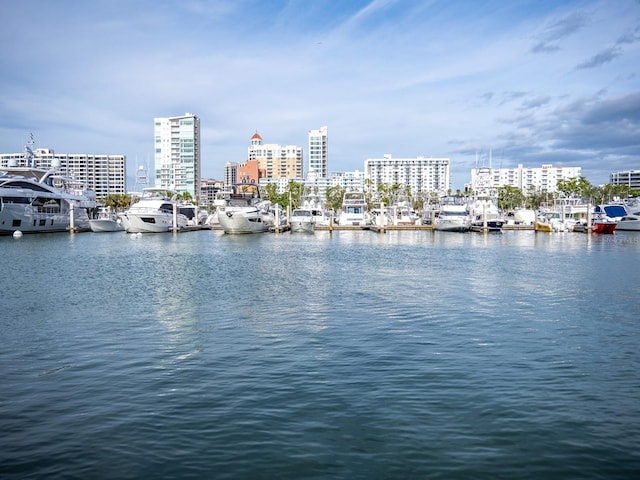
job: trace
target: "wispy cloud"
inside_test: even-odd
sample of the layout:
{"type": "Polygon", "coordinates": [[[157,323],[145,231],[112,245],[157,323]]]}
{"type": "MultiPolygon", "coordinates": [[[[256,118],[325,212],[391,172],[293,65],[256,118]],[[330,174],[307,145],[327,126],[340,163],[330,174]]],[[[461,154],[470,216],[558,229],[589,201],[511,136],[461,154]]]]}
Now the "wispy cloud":
{"type": "MultiPolygon", "coordinates": [[[[632,31],[626,33],[620,36],[616,42],[616,45],[627,44],[631,44],[640,41],[640,25],[632,31]]],[[[640,4],[640,0],[639,1],[640,4]]]]}
{"type": "Polygon", "coordinates": [[[578,70],[595,68],[612,61],[616,58],[622,55],[622,49],[615,47],[610,47],[600,52],[589,59],[579,64],[575,68],[578,70]]]}
{"type": "Polygon", "coordinates": [[[532,53],[550,53],[558,51],[561,47],[555,42],[571,35],[574,34],[587,25],[589,18],[585,12],[579,11],[572,13],[561,19],[554,22],[550,25],[539,35],[540,41],[530,49],[532,53]]]}

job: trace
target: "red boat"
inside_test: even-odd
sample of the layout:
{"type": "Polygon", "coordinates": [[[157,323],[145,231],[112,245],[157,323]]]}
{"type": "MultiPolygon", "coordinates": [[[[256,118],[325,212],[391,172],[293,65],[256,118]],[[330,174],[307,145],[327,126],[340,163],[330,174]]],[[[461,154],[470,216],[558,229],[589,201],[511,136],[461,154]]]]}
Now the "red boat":
{"type": "Polygon", "coordinates": [[[609,220],[595,219],[592,224],[592,233],[601,234],[613,234],[617,226],[617,223],[609,220]]]}

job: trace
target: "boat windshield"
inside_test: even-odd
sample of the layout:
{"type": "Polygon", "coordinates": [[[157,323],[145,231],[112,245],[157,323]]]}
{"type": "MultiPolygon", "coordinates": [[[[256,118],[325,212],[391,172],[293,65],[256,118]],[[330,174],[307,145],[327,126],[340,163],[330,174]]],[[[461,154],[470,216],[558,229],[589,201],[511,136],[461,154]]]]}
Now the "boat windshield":
{"type": "Polygon", "coordinates": [[[607,216],[612,218],[615,217],[621,217],[626,215],[627,213],[623,205],[609,205],[604,207],[604,210],[607,216]]]}

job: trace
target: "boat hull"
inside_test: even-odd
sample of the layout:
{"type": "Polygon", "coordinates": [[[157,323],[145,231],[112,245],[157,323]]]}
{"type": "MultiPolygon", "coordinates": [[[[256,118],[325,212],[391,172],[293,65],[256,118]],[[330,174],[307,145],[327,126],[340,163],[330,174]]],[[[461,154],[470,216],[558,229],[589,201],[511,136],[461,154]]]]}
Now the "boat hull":
{"type": "Polygon", "coordinates": [[[490,220],[485,222],[476,222],[472,223],[470,229],[475,232],[502,233],[502,228],[505,222],[501,221],[490,220]]]}
{"type": "Polygon", "coordinates": [[[537,231],[550,233],[553,232],[553,227],[548,223],[536,221],[534,223],[534,230],[537,231]]]}
{"type": "MultiPolygon", "coordinates": [[[[11,235],[17,231],[24,233],[52,233],[69,231],[70,227],[70,217],[69,213],[54,213],[38,212],[28,206],[20,205],[20,209],[14,209],[13,205],[5,204],[0,214],[0,235],[11,235]]],[[[76,217],[74,221],[74,230],[81,230],[89,228],[88,217],[85,212],[78,210],[75,213],[76,217]]]]}
{"type": "Polygon", "coordinates": [[[226,208],[225,212],[220,212],[218,219],[221,228],[228,234],[251,234],[268,232],[274,223],[265,220],[264,215],[256,209],[250,212],[238,211],[232,211],[226,208]]]}
{"type": "Polygon", "coordinates": [[[435,220],[434,225],[434,229],[440,231],[463,232],[468,232],[470,229],[470,223],[467,217],[455,216],[441,216],[435,220]]]}
{"type": "Polygon", "coordinates": [[[627,231],[640,231],[640,217],[634,217],[628,216],[622,218],[618,224],[616,230],[627,231]]]}
{"type": "Polygon", "coordinates": [[[89,221],[91,231],[97,233],[110,232],[125,231],[124,227],[121,222],[117,220],[103,219],[94,219],[89,221]]]}
{"type": "Polygon", "coordinates": [[[293,233],[314,233],[315,226],[313,221],[303,220],[298,220],[292,219],[290,222],[290,231],[293,233]]]}
{"type": "MultiPolygon", "coordinates": [[[[122,215],[122,222],[127,233],[163,233],[173,231],[173,215],[168,213],[164,214],[160,213],[151,213],[139,214],[130,212],[122,215]]],[[[177,224],[178,229],[185,227],[187,224],[187,219],[182,215],[178,215],[177,224]]]]}
{"type": "Polygon", "coordinates": [[[592,227],[592,233],[599,234],[613,234],[616,229],[617,225],[616,223],[612,223],[609,222],[605,223],[594,223],[592,227]]]}

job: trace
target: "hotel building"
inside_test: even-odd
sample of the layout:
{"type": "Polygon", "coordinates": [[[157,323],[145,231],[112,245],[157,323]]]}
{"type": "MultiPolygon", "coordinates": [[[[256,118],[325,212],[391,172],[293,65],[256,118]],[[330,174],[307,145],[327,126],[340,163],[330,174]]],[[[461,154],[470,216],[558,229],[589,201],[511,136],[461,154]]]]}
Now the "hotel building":
{"type": "MultiPolygon", "coordinates": [[[[257,170],[265,173],[263,178],[276,179],[286,178],[289,179],[302,178],[303,174],[303,151],[302,147],[290,145],[284,146],[276,144],[263,144],[263,140],[257,131],[251,138],[251,143],[248,149],[248,162],[257,161],[257,170]]],[[[256,184],[260,178],[256,178],[256,184]]]]}
{"type": "MultiPolygon", "coordinates": [[[[103,199],[110,194],[126,194],[126,155],[92,154],[60,154],[49,148],[39,148],[33,150],[32,167],[49,169],[55,166],[62,173],[83,183],[96,194],[96,198],[103,199]]],[[[11,154],[0,154],[0,167],[17,166],[26,166],[25,153],[13,153],[11,154]]]]}
{"type": "Polygon", "coordinates": [[[198,117],[186,112],[184,116],[154,118],[154,139],[155,151],[154,156],[155,186],[182,192],[189,192],[194,199],[200,196],[201,163],[200,146],[200,121],[198,117]]]}

